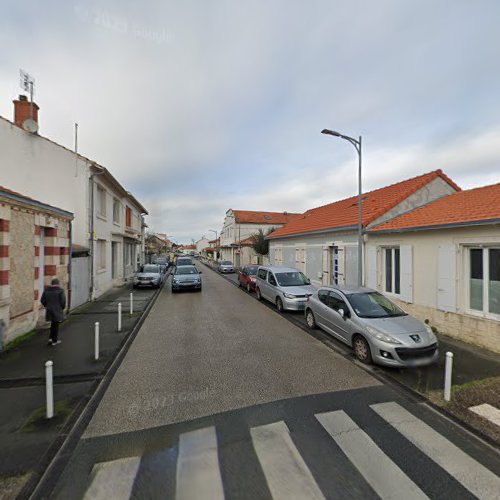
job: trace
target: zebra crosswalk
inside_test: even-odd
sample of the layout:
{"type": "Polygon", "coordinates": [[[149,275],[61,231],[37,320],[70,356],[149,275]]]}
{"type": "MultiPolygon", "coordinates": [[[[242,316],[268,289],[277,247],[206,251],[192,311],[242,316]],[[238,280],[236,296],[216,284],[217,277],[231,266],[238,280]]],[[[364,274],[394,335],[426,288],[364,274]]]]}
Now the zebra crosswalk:
{"type": "MultiPolygon", "coordinates": [[[[352,498],[358,498],[355,482],[364,481],[373,493],[373,498],[418,500],[437,496],[418,470],[396,462],[394,453],[390,453],[384,443],[388,435],[402,443],[411,462],[411,453],[422,453],[435,469],[449,475],[448,481],[457,483],[471,498],[500,499],[500,477],[398,403],[390,402],[367,404],[367,410],[381,418],[375,425],[369,426],[359,424],[359,415],[350,415],[342,409],[314,413],[310,416],[319,424],[318,431],[307,436],[313,446],[319,440],[330,440],[332,453],[338,454],[339,463],[348,463],[358,475],[353,481],[352,498]],[[377,434],[384,427],[383,440],[377,434]]],[[[341,498],[331,487],[326,488],[320,477],[326,470],[319,471],[311,461],[311,453],[304,453],[299,440],[295,437],[293,428],[283,419],[261,425],[249,426],[248,433],[251,446],[242,460],[257,461],[269,494],[266,498],[289,500],[341,498]]],[[[222,500],[233,497],[224,486],[229,474],[237,474],[237,467],[225,468],[223,457],[225,450],[219,441],[217,425],[212,425],[178,434],[173,495],[164,497],[179,500],[222,500]]],[[[139,455],[94,464],[83,498],[100,500],[142,498],[136,479],[144,457],[139,455]]],[[[158,468],[148,476],[148,481],[159,481],[158,474],[168,473],[158,468]]],[[[248,484],[252,479],[242,477],[241,484],[248,484]]],[[[325,472],[329,474],[339,474],[337,469],[325,472]]],[[[302,429],[306,432],[312,428],[305,424],[302,429]]]]}

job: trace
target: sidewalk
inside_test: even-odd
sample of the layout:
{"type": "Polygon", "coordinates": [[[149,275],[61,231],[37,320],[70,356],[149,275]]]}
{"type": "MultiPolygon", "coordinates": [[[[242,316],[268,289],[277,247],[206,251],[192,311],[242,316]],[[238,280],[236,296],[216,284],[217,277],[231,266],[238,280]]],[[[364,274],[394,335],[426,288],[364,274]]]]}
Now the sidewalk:
{"type": "Polygon", "coordinates": [[[150,301],[155,295],[156,290],[144,289],[134,291],[130,285],[109,291],[95,301],[84,305],[76,310],[61,324],[59,337],[62,343],[56,346],[48,346],[48,330],[41,330],[22,343],[0,354],[0,443],[3,456],[9,458],[0,462],[0,500],[12,477],[18,476],[16,487],[8,494],[11,499],[27,481],[51,446],[69,429],[64,429],[76,408],[78,413],[92,394],[97,382],[103,374],[124,340],[132,330],[150,301]],[[45,362],[49,360],[53,361],[55,416],[50,420],[45,419],[45,362]],[[94,325],[97,320],[100,324],[100,360],[94,361],[94,325]],[[122,302],[122,331],[118,332],[118,305],[122,302]],[[134,312],[130,316],[130,295],[133,290],[134,312]]]}

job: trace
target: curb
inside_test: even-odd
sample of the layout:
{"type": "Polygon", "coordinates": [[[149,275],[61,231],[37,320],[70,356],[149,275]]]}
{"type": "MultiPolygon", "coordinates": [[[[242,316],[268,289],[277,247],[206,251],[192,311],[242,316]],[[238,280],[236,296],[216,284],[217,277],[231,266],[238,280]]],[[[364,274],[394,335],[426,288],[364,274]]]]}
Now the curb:
{"type": "Polygon", "coordinates": [[[155,293],[130,332],[123,340],[114,357],[105,366],[96,379],[94,384],[89,392],[90,396],[84,397],[62,429],[60,433],[40,460],[38,469],[33,472],[33,476],[26,484],[16,498],[16,500],[35,499],[42,499],[49,498],[61,473],[69,460],[83,433],[98,406],[121,363],[128,351],[150,311],[156,302],[170,273],[168,271],[161,286],[155,293]]]}

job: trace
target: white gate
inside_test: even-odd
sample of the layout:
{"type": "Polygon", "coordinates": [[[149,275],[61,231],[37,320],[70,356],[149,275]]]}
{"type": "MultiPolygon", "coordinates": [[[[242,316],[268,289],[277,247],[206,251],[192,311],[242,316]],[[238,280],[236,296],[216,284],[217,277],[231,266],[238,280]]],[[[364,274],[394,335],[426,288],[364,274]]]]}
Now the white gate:
{"type": "Polygon", "coordinates": [[[90,259],[88,256],[82,256],[80,257],[73,257],[71,260],[71,274],[72,272],[71,281],[72,292],[71,299],[71,309],[75,308],[89,300],[90,280],[89,271],[90,259]]]}

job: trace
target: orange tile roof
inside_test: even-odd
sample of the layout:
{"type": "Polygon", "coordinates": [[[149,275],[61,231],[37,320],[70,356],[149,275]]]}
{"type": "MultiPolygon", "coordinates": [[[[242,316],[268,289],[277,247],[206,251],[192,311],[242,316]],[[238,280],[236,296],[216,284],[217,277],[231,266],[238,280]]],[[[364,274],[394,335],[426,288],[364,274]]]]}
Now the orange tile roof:
{"type": "Polygon", "coordinates": [[[441,198],[433,202],[399,216],[370,230],[370,232],[387,231],[399,231],[409,229],[429,228],[450,225],[463,225],[468,223],[492,221],[500,221],[500,183],[492,185],[458,192],[441,198]]]}
{"type": "MultiPolygon", "coordinates": [[[[302,216],[296,218],[267,237],[271,239],[304,233],[347,227],[353,227],[357,225],[358,217],[357,195],[349,198],[306,211],[302,216]]],[[[369,192],[362,195],[362,224],[366,226],[418,190],[436,178],[440,177],[456,190],[461,189],[439,169],[416,177],[369,192]]]]}
{"type": "Polygon", "coordinates": [[[235,217],[235,221],[238,223],[271,224],[285,224],[297,217],[302,215],[297,213],[279,212],[253,211],[237,210],[231,210],[235,217]]]}

